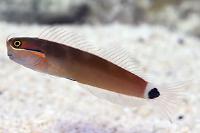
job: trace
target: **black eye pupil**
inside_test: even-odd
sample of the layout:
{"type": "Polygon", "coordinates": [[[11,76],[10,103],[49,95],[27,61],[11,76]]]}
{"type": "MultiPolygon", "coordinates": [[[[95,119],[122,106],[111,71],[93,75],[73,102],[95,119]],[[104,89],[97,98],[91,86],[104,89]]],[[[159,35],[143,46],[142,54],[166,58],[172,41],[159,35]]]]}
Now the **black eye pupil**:
{"type": "Polygon", "coordinates": [[[21,45],[21,42],[19,41],[15,41],[14,44],[17,48],[18,47],[21,45]]]}
{"type": "Polygon", "coordinates": [[[159,97],[160,95],[160,93],[157,88],[153,88],[153,89],[149,91],[148,96],[149,99],[153,99],[159,97]]]}

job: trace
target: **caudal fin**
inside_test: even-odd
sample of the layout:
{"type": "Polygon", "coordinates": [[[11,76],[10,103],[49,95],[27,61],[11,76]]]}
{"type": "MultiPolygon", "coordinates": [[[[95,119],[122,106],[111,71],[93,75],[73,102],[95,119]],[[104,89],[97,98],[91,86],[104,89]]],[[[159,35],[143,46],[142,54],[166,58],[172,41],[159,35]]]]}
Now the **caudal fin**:
{"type": "Polygon", "coordinates": [[[174,114],[178,112],[177,111],[180,107],[182,103],[182,99],[185,95],[185,90],[184,90],[187,85],[189,85],[190,82],[186,81],[188,82],[179,82],[174,84],[168,85],[161,85],[157,86],[150,83],[148,85],[145,92],[145,99],[147,99],[147,102],[151,104],[154,109],[163,117],[168,119],[171,122],[174,120],[172,119],[174,114]]]}

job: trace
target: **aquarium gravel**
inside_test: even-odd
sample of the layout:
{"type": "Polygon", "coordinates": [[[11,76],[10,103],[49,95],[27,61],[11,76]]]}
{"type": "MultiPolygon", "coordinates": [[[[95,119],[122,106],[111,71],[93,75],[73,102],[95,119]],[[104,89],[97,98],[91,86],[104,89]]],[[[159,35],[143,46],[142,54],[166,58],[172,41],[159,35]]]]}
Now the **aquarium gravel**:
{"type": "Polygon", "coordinates": [[[1,32],[0,39],[1,42],[0,49],[0,133],[198,133],[200,130],[200,115],[199,117],[200,99],[199,81],[200,74],[199,70],[200,66],[200,50],[199,39],[188,35],[173,31],[161,26],[139,25],[141,26],[131,26],[115,24],[104,26],[67,26],[63,25],[64,29],[73,30],[82,34],[89,40],[96,43],[96,45],[118,45],[126,50],[136,59],[144,74],[150,74],[152,81],[163,83],[186,82],[193,79],[183,90],[185,94],[181,99],[182,105],[177,104],[178,109],[173,116],[173,123],[170,122],[158,112],[153,111],[152,107],[146,105],[136,106],[132,108],[127,108],[118,106],[97,98],[81,88],[76,84],[66,79],[51,76],[30,70],[13,62],[7,57],[6,44],[6,39],[8,35],[12,34],[16,35],[33,36],[38,34],[43,29],[47,28],[47,26],[9,24],[1,22],[0,25],[1,32]]]}

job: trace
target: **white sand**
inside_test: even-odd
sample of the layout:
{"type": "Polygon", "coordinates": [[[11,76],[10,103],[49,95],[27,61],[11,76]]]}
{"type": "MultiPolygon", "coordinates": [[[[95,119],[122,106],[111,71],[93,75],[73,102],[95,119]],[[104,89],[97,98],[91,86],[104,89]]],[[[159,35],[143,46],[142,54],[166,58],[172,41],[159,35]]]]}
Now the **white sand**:
{"type": "MultiPolygon", "coordinates": [[[[161,118],[157,114],[152,112],[151,108],[145,106],[132,109],[119,107],[101,100],[84,91],[75,84],[67,80],[39,73],[23,67],[9,60],[6,54],[5,40],[8,35],[12,33],[21,33],[21,35],[34,34],[40,31],[44,27],[36,26],[13,25],[4,23],[0,23],[1,34],[0,39],[1,43],[0,48],[0,79],[0,133],[156,133],[198,133],[200,130],[200,118],[199,114],[200,100],[200,92],[198,86],[198,81],[194,82],[185,89],[186,95],[182,100],[185,104],[178,109],[175,116],[173,125],[161,118]],[[182,120],[176,119],[180,115],[184,116],[182,120]]],[[[200,40],[182,34],[169,31],[162,27],[153,27],[146,25],[135,27],[119,25],[115,25],[90,27],[89,26],[79,27],[72,27],[66,26],[66,28],[73,29],[88,36],[92,40],[97,41],[99,45],[106,45],[115,44],[127,49],[143,68],[144,72],[152,75],[154,82],[159,83],[168,83],[195,78],[200,76],[199,70],[200,66],[200,40]],[[182,43],[183,38],[183,44],[179,44],[178,42],[182,43]]]]}

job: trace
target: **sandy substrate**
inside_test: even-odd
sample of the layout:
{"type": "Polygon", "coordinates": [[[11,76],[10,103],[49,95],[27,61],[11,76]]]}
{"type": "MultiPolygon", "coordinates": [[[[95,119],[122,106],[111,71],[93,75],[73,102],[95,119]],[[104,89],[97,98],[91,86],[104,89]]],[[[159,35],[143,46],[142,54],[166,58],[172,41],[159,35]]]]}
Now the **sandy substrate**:
{"type": "Polygon", "coordinates": [[[30,26],[0,23],[1,34],[0,39],[0,108],[0,133],[156,133],[198,133],[200,130],[200,118],[199,114],[200,100],[200,93],[198,81],[200,75],[199,71],[200,65],[200,50],[199,39],[179,33],[170,31],[162,27],[152,27],[148,25],[144,25],[137,27],[119,25],[101,26],[92,27],[88,26],[78,27],[64,27],[70,30],[72,29],[85,35],[90,39],[97,42],[97,45],[120,45],[131,53],[141,67],[144,73],[152,75],[152,80],[157,83],[170,83],[192,79],[196,79],[183,90],[187,94],[182,98],[183,106],[177,104],[178,109],[173,118],[174,122],[171,124],[166,120],[159,117],[159,112],[153,113],[151,107],[146,106],[130,108],[123,108],[109,103],[95,97],[85,91],[75,84],[68,80],[39,73],[23,67],[9,60],[7,56],[5,42],[6,38],[9,34],[16,33],[22,35],[34,35],[46,27],[34,25],[30,26]]]}

